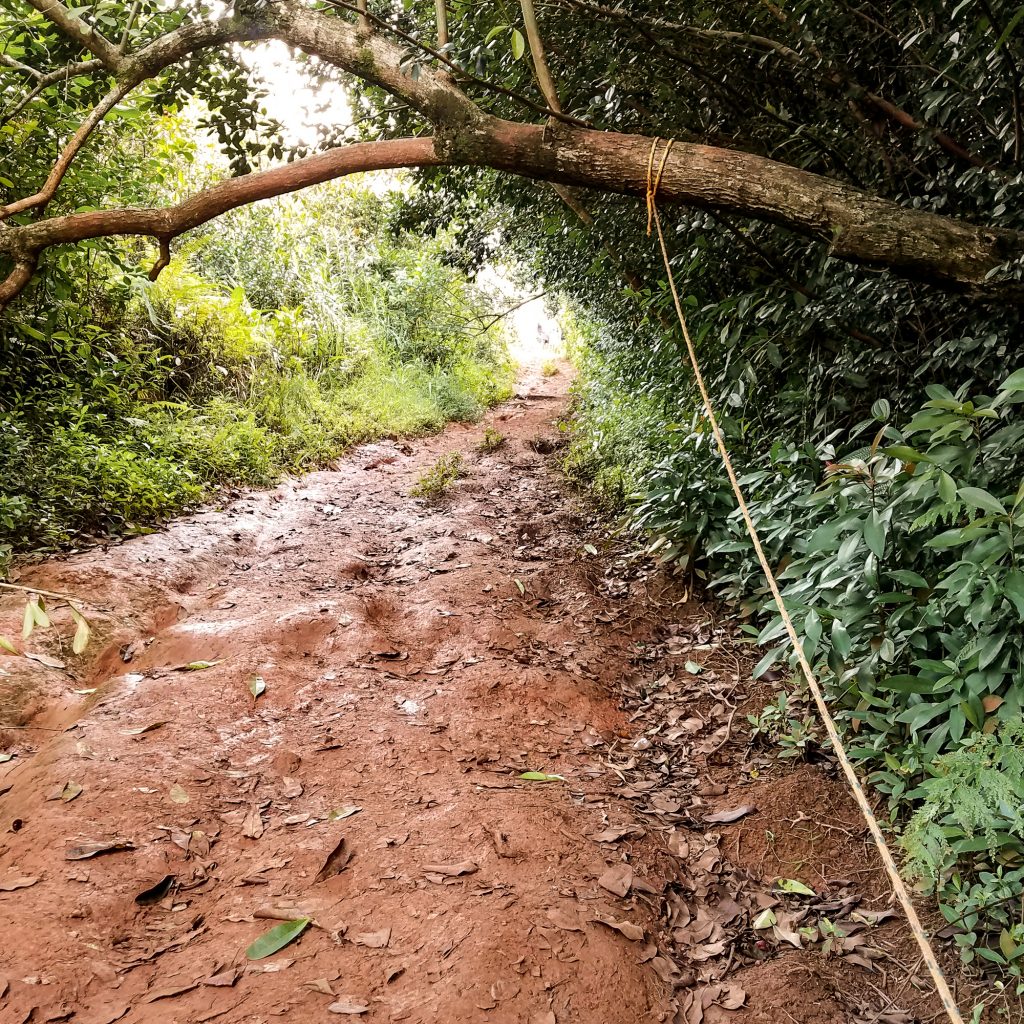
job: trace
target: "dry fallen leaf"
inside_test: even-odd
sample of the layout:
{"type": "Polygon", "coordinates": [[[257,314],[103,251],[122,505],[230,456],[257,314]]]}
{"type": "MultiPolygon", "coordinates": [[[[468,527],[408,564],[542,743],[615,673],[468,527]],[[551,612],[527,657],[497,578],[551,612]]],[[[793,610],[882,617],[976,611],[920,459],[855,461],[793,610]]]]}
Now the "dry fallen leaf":
{"type": "Polygon", "coordinates": [[[639,837],[644,835],[644,829],[635,825],[630,825],[626,826],[611,826],[589,837],[595,842],[606,843],[616,842],[623,838],[635,836],[639,837]]]}
{"type": "Polygon", "coordinates": [[[259,808],[254,802],[250,808],[246,816],[242,825],[242,835],[249,838],[255,839],[259,839],[262,835],[264,831],[264,826],[259,808]]]}
{"type": "Polygon", "coordinates": [[[8,875],[4,876],[0,876],[0,891],[4,892],[8,892],[27,887],[35,884],[39,881],[39,877],[31,876],[8,875]]]}
{"type": "Polygon", "coordinates": [[[594,915],[590,920],[602,924],[619,932],[632,941],[639,941],[643,939],[644,931],[642,927],[631,922],[625,921],[617,921],[609,916],[599,915],[594,915]]]}
{"type": "Polygon", "coordinates": [[[24,656],[25,658],[51,668],[60,669],[65,669],[65,663],[58,659],[42,653],[25,651],[24,656]]]}
{"type": "Polygon", "coordinates": [[[238,980],[242,972],[240,967],[232,967],[218,973],[202,980],[202,984],[206,986],[217,987],[232,987],[238,980]]]}
{"type": "Polygon", "coordinates": [[[478,865],[470,861],[445,864],[427,864],[422,866],[422,870],[426,873],[438,875],[446,877],[455,877],[463,875],[473,874],[479,870],[478,865]]]}
{"type": "Polygon", "coordinates": [[[744,817],[749,814],[754,813],[757,809],[755,805],[742,805],[732,809],[725,810],[705,816],[704,821],[707,823],[732,823],[744,817]]]}
{"type": "Polygon", "coordinates": [[[108,853],[135,849],[133,842],[126,840],[112,840],[108,841],[88,843],[66,849],[65,854],[65,860],[82,860],[108,853]]]}
{"type": "Polygon", "coordinates": [[[327,1007],[328,1011],[336,1014],[359,1015],[366,1013],[369,1009],[368,1003],[362,1000],[347,996],[343,996],[338,1000],[327,1007]]]}
{"type": "Polygon", "coordinates": [[[632,886],[634,873],[632,867],[623,861],[609,867],[599,879],[598,884],[603,888],[617,896],[625,897],[632,886]]]}
{"type": "Polygon", "coordinates": [[[341,872],[350,860],[353,852],[348,848],[345,838],[341,837],[328,855],[323,865],[314,878],[314,883],[319,883],[341,872]]]}
{"type": "Polygon", "coordinates": [[[304,982],[302,987],[308,988],[334,998],[335,994],[327,978],[318,978],[311,981],[304,982]]]}
{"type": "Polygon", "coordinates": [[[391,928],[386,928],[379,931],[364,933],[358,933],[348,937],[353,944],[370,948],[384,948],[389,944],[391,932],[391,928]]]}

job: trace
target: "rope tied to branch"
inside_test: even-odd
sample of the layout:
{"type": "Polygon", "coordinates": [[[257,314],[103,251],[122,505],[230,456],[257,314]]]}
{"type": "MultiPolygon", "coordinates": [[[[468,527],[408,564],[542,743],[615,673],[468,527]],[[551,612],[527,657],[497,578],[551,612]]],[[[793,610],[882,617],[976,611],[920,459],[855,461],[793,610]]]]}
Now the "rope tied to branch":
{"type": "Polygon", "coordinates": [[[678,293],[656,203],[656,197],[673,141],[668,140],[655,175],[654,168],[659,139],[654,138],[648,161],[646,196],[648,221],[647,234],[656,229],[670,290],[691,366],[720,455],[759,562],[791,642],[798,662],[847,781],[869,830],[893,889],[936,988],[937,993],[951,1024],[964,1024],[960,1012],[873,811],[843,743],[784,601],[774,573],[769,563],[737,477],[706,386],[678,293]]]}

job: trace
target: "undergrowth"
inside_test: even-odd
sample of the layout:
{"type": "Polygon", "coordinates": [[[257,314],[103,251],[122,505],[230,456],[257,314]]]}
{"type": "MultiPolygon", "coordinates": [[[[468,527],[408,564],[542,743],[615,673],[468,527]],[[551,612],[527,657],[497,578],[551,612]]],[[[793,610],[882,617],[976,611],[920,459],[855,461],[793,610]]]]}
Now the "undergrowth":
{"type": "Polygon", "coordinates": [[[435,464],[423,473],[410,491],[411,496],[436,501],[443,497],[465,473],[464,461],[459,453],[449,453],[440,457],[435,464]]]}
{"type": "MultiPolygon", "coordinates": [[[[889,823],[904,853],[906,873],[923,892],[934,892],[967,962],[987,962],[1018,978],[1024,965],[1024,667],[1024,566],[1021,555],[1024,370],[1003,376],[988,394],[929,384],[917,409],[896,417],[884,399],[857,425],[814,442],[749,444],[740,421],[725,414],[725,428],[752,514],[794,620],[861,772],[888,803],[889,823]]],[[[581,368],[567,468],[651,538],[651,549],[731,602],[762,657],[755,675],[792,663],[792,652],[738,512],[702,413],[683,418],[676,406],[629,387],[615,358],[577,328],[574,351],[581,368]]],[[[799,701],[784,696],[751,721],[758,735],[779,743],[788,756],[800,756],[823,739],[799,701]]]]}
{"type": "Polygon", "coordinates": [[[307,195],[236,212],[207,233],[190,239],[152,287],[133,271],[143,255],[131,249],[90,258],[92,287],[78,305],[66,301],[55,310],[47,301],[52,282],[45,279],[0,322],[0,542],[17,550],[59,547],[85,536],[133,533],[203,500],[214,488],[229,484],[259,485],[327,462],[359,442],[383,436],[409,436],[437,430],[450,420],[473,420],[511,392],[511,370],[500,329],[478,327],[486,297],[446,261],[445,237],[388,236],[386,201],[337,184],[307,195]]]}

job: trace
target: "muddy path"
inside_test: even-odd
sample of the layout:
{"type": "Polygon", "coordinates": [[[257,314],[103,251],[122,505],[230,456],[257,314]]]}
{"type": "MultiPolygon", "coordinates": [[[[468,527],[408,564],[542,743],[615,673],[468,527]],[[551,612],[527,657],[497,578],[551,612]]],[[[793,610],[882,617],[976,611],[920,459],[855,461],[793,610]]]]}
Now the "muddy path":
{"type": "MultiPolygon", "coordinates": [[[[562,480],[553,454],[568,387],[564,374],[524,379],[518,396],[478,425],[454,425],[432,439],[364,446],[338,466],[182,519],[159,533],[31,568],[20,582],[77,595],[87,603],[95,638],[81,657],[70,651],[67,611],[24,645],[64,664],[63,669],[4,655],[0,671],[0,786],[0,1021],[157,1022],[363,1021],[633,1024],[640,1021],[900,1024],[935,1014],[856,818],[827,760],[789,772],[750,750],[743,726],[762,694],[749,684],[749,661],[708,609],[684,600],[678,585],[609,537],[562,480]],[[410,498],[410,487],[443,453],[461,452],[468,475],[438,504],[410,498]],[[314,921],[278,954],[250,961],[246,947],[282,919],[314,921]],[[494,453],[478,449],[486,425],[507,436],[494,453]],[[779,892],[778,878],[801,879],[813,895],[779,892]],[[843,936],[828,947],[820,919],[843,923],[843,936]],[[521,778],[526,771],[561,776],[551,782],[521,778]]],[[[0,634],[17,635],[24,601],[9,595],[0,604],[0,634]]]]}

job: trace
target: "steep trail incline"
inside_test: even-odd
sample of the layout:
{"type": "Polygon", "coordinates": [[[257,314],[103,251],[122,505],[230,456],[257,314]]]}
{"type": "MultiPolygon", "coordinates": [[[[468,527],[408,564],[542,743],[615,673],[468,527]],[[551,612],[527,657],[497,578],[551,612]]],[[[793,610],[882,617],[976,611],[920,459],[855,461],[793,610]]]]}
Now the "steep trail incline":
{"type": "MultiPolygon", "coordinates": [[[[611,551],[569,495],[549,456],[568,389],[564,376],[529,378],[516,399],[487,417],[508,439],[491,454],[478,450],[485,426],[453,425],[433,439],[362,447],[340,465],[186,518],[158,533],[34,568],[21,582],[77,595],[88,603],[96,635],[83,657],[37,633],[26,646],[64,662],[64,670],[9,656],[0,661],[0,748],[16,755],[0,767],[0,1021],[174,1022],[360,1019],[365,1021],[635,1024],[640,1021],[907,1021],[886,991],[908,988],[899,969],[868,986],[864,967],[757,937],[750,924],[762,907],[774,906],[783,925],[810,924],[758,878],[808,874],[833,917],[857,906],[883,908],[852,810],[827,775],[788,776],[781,807],[763,799],[764,821],[744,832],[755,772],[731,746],[744,670],[705,610],[684,604],[656,572],[611,551]],[[408,497],[417,477],[446,452],[462,452],[468,471],[449,497],[434,504],[408,497]],[[304,915],[315,920],[299,939],[265,960],[247,961],[244,949],[277,921],[304,915]],[[833,824],[809,830],[784,824],[816,806],[833,824]],[[845,860],[846,880],[834,883],[824,856],[845,860]],[[564,781],[522,780],[528,770],[558,774],[564,781]],[[84,860],[93,844],[124,844],[84,860]]],[[[8,596],[0,606],[0,633],[17,634],[23,602],[8,596]]],[[[863,936],[845,951],[868,965],[879,945],[863,936]]]]}

